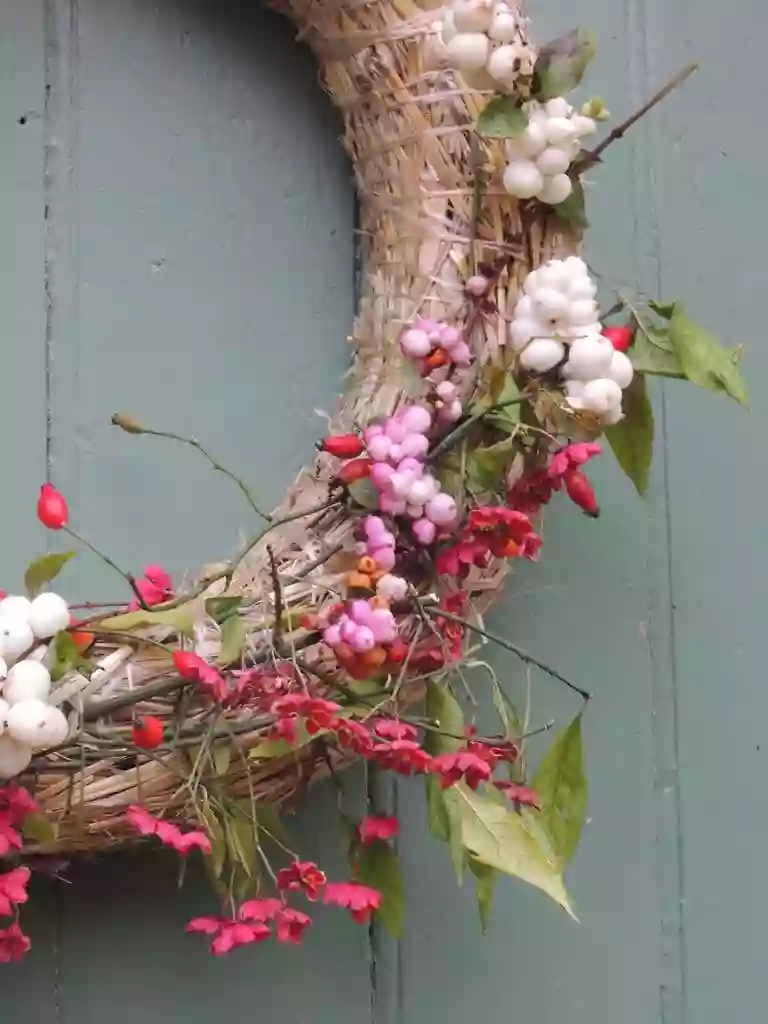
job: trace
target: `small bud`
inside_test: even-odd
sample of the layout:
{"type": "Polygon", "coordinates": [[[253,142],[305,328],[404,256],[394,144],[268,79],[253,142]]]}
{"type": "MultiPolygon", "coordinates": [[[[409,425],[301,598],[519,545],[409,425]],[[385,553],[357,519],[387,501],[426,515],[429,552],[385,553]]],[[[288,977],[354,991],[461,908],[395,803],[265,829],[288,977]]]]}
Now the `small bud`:
{"type": "Polygon", "coordinates": [[[605,121],[609,119],[611,115],[609,110],[604,106],[603,102],[600,98],[596,97],[590,99],[583,104],[581,110],[582,115],[591,118],[596,121],[605,121]]]}
{"type": "Polygon", "coordinates": [[[128,415],[121,413],[114,413],[111,419],[112,424],[119,427],[123,430],[128,433],[137,435],[146,433],[146,429],[137,421],[128,415]]]}
{"type": "Polygon", "coordinates": [[[468,294],[474,297],[479,298],[485,295],[488,290],[489,282],[485,276],[481,275],[472,275],[467,281],[465,287],[468,294]]]}

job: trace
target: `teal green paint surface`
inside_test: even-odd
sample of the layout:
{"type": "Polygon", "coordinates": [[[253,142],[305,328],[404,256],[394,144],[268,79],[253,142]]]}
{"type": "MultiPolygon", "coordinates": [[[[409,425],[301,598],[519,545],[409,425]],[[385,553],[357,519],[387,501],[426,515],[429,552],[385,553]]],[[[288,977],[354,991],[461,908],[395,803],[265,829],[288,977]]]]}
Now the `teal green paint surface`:
{"type": "MultiPolygon", "coordinates": [[[[488,623],[593,691],[584,733],[591,786],[590,823],[567,880],[582,924],[573,924],[541,895],[509,881],[500,882],[490,935],[481,939],[470,880],[457,891],[446,851],[426,835],[420,783],[404,784],[388,794],[400,814],[408,903],[405,937],[397,944],[354,928],[344,915],[320,913],[304,952],[263,947],[216,961],[182,927],[190,916],[213,909],[203,879],[195,874],[179,895],[173,860],[132,855],[81,861],[71,871],[72,885],[41,879],[26,918],[36,945],[23,966],[0,969],[0,1022],[31,1024],[135,1024],[135,1020],[393,1024],[509,1024],[714,1024],[763,1021],[768,991],[763,923],[768,913],[764,722],[768,711],[761,641],[767,594],[763,443],[768,370],[760,329],[764,237],[761,67],[768,15],[758,0],[737,0],[726,13],[717,4],[587,0],[575,11],[561,0],[532,11],[543,38],[579,22],[596,28],[602,44],[589,84],[622,117],[694,55],[704,58],[700,74],[591,172],[589,261],[605,287],[679,296],[730,345],[743,341],[754,410],[749,415],[680,384],[656,391],[659,442],[652,494],[640,503],[608,457],[592,473],[604,510],[597,524],[580,517],[561,499],[548,516],[542,562],[519,571],[488,623]]],[[[267,506],[277,498],[304,460],[340,385],[352,312],[353,236],[349,171],[336,145],[339,128],[317,87],[315,69],[281,22],[252,3],[169,0],[9,0],[0,6],[0,283],[4,384],[0,415],[3,436],[23,439],[4,473],[3,524],[13,540],[0,554],[0,586],[17,586],[26,561],[47,542],[30,519],[37,486],[47,473],[70,494],[77,523],[128,567],[163,559],[175,572],[227,553],[251,524],[238,495],[187,452],[116,434],[107,421],[119,407],[158,427],[193,432],[253,483],[267,506]]],[[[320,788],[291,822],[302,848],[345,877],[334,793],[320,788]]],[[[568,721],[578,705],[549,679],[533,674],[531,724],[568,721]]],[[[68,577],[70,592],[105,600],[121,594],[120,583],[91,561],[68,577]]],[[[486,648],[481,652],[521,704],[529,682],[519,663],[486,648]]],[[[363,804],[353,784],[348,806],[363,804]]]]}

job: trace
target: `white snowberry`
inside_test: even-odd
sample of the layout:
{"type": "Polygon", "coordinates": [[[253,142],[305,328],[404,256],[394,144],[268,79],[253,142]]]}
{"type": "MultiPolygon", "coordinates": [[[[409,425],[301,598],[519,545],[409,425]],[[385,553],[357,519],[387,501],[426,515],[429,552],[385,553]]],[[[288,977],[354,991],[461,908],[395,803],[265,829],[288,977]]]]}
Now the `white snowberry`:
{"type": "Polygon", "coordinates": [[[586,137],[595,133],[597,129],[596,122],[591,118],[581,114],[577,114],[572,117],[572,123],[578,137],[586,137]]]}
{"type": "Polygon", "coordinates": [[[606,374],[608,378],[612,380],[623,390],[627,388],[633,379],[634,371],[631,361],[624,353],[614,350],[612,356],[611,362],[606,374]]]}
{"type": "Polygon", "coordinates": [[[42,593],[33,600],[29,617],[29,624],[36,637],[43,639],[48,639],[61,630],[65,629],[70,623],[70,617],[68,605],[59,595],[52,593],[42,593]]]}
{"type": "Polygon", "coordinates": [[[565,354],[565,348],[563,344],[555,339],[549,338],[541,338],[531,342],[523,351],[520,357],[521,367],[531,372],[538,373],[544,373],[554,368],[563,358],[565,354]]]}
{"type": "Polygon", "coordinates": [[[547,101],[544,105],[544,112],[548,118],[569,118],[573,112],[573,108],[564,97],[556,97],[547,101]]]}
{"type": "Polygon", "coordinates": [[[503,184],[507,192],[519,199],[529,199],[537,195],[544,185],[544,177],[533,162],[526,160],[516,160],[507,165],[503,177],[503,184]]]}
{"type": "Polygon", "coordinates": [[[6,700],[0,698],[0,736],[5,731],[7,720],[7,714],[9,709],[9,705],[6,700]]]}
{"type": "Polygon", "coordinates": [[[47,668],[41,663],[33,659],[25,659],[16,663],[10,670],[7,678],[3,686],[3,696],[9,705],[14,705],[22,701],[31,699],[46,701],[50,693],[51,683],[51,677],[47,668]]]}
{"type": "Polygon", "coordinates": [[[613,347],[608,340],[600,335],[591,335],[574,340],[569,349],[569,357],[564,367],[564,375],[569,378],[574,378],[586,382],[605,376],[609,370],[614,352],[613,347]]]}
{"type": "Polygon", "coordinates": [[[571,194],[573,189],[573,185],[569,176],[564,173],[559,173],[545,179],[544,185],[537,196],[541,202],[550,205],[555,206],[565,201],[571,194]]]}
{"type": "Polygon", "coordinates": [[[547,119],[545,126],[545,133],[548,140],[551,144],[558,145],[569,141],[575,137],[576,133],[575,127],[570,119],[565,117],[551,117],[547,119]]]}
{"type": "Polygon", "coordinates": [[[488,37],[481,32],[460,32],[447,43],[448,56],[451,62],[459,71],[466,72],[478,71],[484,68],[490,53],[490,43],[488,37]]]}
{"type": "Polygon", "coordinates": [[[514,144],[522,155],[528,157],[536,157],[546,149],[547,145],[547,138],[543,122],[535,121],[530,121],[526,129],[518,139],[514,140],[514,144]]]}
{"type": "Polygon", "coordinates": [[[569,317],[572,324],[580,326],[590,325],[596,323],[598,311],[597,305],[593,299],[578,299],[570,301],[569,312],[569,317]]]}
{"type": "Polygon", "coordinates": [[[543,150],[536,159],[536,165],[543,175],[548,176],[558,175],[567,171],[570,165],[570,157],[562,148],[551,146],[543,150]]]}
{"type": "Polygon", "coordinates": [[[21,701],[11,706],[7,714],[7,730],[10,736],[18,742],[31,747],[36,747],[45,723],[48,706],[44,702],[34,699],[21,701]]]}
{"type": "Polygon", "coordinates": [[[453,6],[453,21],[459,33],[486,33],[492,24],[494,13],[494,0],[456,0],[453,6]]]}
{"type": "Polygon", "coordinates": [[[17,615],[27,619],[31,607],[31,602],[27,597],[18,595],[9,595],[0,602],[0,614],[6,614],[17,615]]]}
{"type": "Polygon", "coordinates": [[[593,411],[599,415],[608,413],[621,407],[622,392],[620,387],[613,381],[606,378],[598,378],[586,383],[581,397],[581,401],[584,408],[593,411]]]}
{"type": "Polygon", "coordinates": [[[572,300],[585,299],[592,299],[595,295],[597,291],[597,287],[586,274],[578,274],[573,277],[570,282],[568,288],[568,295],[572,300]]]}
{"type": "Polygon", "coordinates": [[[65,742],[69,734],[69,725],[65,715],[57,706],[47,706],[45,710],[45,716],[41,727],[38,731],[38,736],[35,746],[39,749],[48,749],[59,745],[65,742]]]}
{"type": "Polygon", "coordinates": [[[611,426],[620,422],[623,417],[623,413],[621,405],[618,405],[609,410],[601,415],[601,421],[606,426],[611,426]]]}
{"type": "Polygon", "coordinates": [[[569,313],[569,303],[567,297],[560,291],[553,288],[542,288],[535,293],[534,300],[535,307],[539,313],[545,317],[554,319],[562,317],[569,313]]]}
{"type": "Polygon", "coordinates": [[[458,33],[453,12],[454,11],[446,11],[443,17],[441,35],[443,44],[447,45],[458,33]]]}
{"type": "Polygon", "coordinates": [[[510,343],[514,351],[521,351],[532,339],[545,333],[543,326],[540,322],[529,318],[515,318],[510,325],[509,332],[510,343]]]}
{"type": "Polygon", "coordinates": [[[6,661],[0,656],[0,680],[4,680],[7,676],[8,672],[8,667],[6,661]]]}
{"type": "Polygon", "coordinates": [[[32,751],[30,746],[16,742],[11,736],[5,734],[0,737],[0,778],[9,779],[17,775],[25,769],[31,761],[32,751]]]}
{"type": "Polygon", "coordinates": [[[500,10],[498,9],[494,12],[491,24],[488,30],[489,37],[495,41],[502,43],[511,43],[516,39],[518,31],[517,19],[515,14],[510,10],[500,10]]]}
{"type": "Polygon", "coordinates": [[[30,648],[34,641],[34,634],[27,620],[18,614],[0,613],[0,656],[7,660],[13,660],[30,648]]]}
{"type": "Polygon", "coordinates": [[[512,45],[502,45],[492,51],[487,63],[488,73],[495,79],[503,84],[511,84],[514,80],[516,74],[518,58],[518,49],[512,45]]]}

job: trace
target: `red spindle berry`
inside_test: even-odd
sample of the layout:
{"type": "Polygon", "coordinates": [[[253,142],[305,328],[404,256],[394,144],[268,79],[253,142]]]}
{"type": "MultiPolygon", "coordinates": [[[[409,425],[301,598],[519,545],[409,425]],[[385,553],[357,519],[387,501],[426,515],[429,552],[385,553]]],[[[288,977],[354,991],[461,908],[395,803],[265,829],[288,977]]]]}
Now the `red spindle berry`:
{"type": "Polygon", "coordinates": [[[320,450],[337,457],[344,458],[355,458],[363,453],[365,447],[362,439],[353,433],[330,436],[323,439],[318,446],[320,450]]]}
{"type": "Polygon", "coordinates": [[[67,525],[69,518],[68,506],[64,497],[52,484],[46,483],[41,488],[37,506],[37,513],[39,521],[49,529],[58,530],[67,525]]]}
{"type": "Polygon", "coordinates": [[[564,476],[566,491],[573,502],[577,505],[589,516],[595,518],[599,516],[599,508],[594,490],[586,475],[577,469],[570,469],[564,476]]]}
{"type": "Polygon", "coordinates": [[[602,335],[610,340],[615,350],[625,352],[631,346],[633,339],[633,330],[628,326],[611,326],[603,328],[602,335]]]}
{"type": "Polygon", "coordinates": [[[131,735],[132,741],[135,746],[146,749],[154,749],[158,747],[162,744],[164,737],[164,726],[162,721],[157,718],[148,716],[137,719],[133,725],[131,735]]]}
{"type": "Polygon", "coordinates": [[[344,484],[349,484],[368,477],[370,474],[372,464],[372,460],[368,458],[360,458],[346,463],[340,469],[335,478],[337,482],[344,484]]]}

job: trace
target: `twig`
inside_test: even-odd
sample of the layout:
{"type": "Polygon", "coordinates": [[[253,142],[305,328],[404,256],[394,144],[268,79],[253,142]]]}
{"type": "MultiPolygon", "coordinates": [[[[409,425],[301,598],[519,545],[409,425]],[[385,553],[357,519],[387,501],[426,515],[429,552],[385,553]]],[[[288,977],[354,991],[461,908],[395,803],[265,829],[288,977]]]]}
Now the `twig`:
{"type": "MultiPolygon", "coordinates": [[[[241,478],[217,461],[197,439],[176,434],[177,433],[141,427],[131,432],[172,440],[191,447],[197,451],[207,460],[214,470],[219,472],[231,479],[242,492],[251,508],[262,518],[267,521],[271,521],[271,515],[264,513],[257,504],[249,488],[241,478]]],[[[121,414],[116,414],[111,418],[114,425],[121,426],[121,414]]]]}
{"type": "Polygon", "coordinates": [[[282,620],[284,608],[281,584],[273,548],[268,544],[267,550],[270,566],[270,570],[274,593],[274,623],[272,631],[272,644],[279,655],[281,652],[282,643],[281,645],[283,624],[282,620]]]}
{"type": "Polygon", "coordinates": [[[588,691],[581,689],[557,671],[511,642],[490,632],[471,622],[451,613],[445,611],[435,606],[426,606],[425,609],[430,616],[447,619],[458,623],[514,654],[523,662],[537,667],[551,677],[557,680],[581,696],[586,704],[592,696],[588,691]]]}
{"type": "Polygon", "coordinates": [[[626,133],[633,126],[693,74],[699,67],[699,61],[693,61],[675,75],[642,106],[624,121],[615,127],[595,149],[584,154],[583,159],[578,163],[577,172],[580,174],[589,169],[601,160],[601,155],[612,143],[621,139],[626,133]]]}
{"type": "Polygon", "coordinates": [[[78,542],[88,549],[102,561],[125,579],[134,593],[138,602],[143,610],[148,610],[149,608],[138,588],[135,577],[130,573],[123,570],[109,557],[80,535],[69,526],[64,526],[62,530],[78,542]]]}

